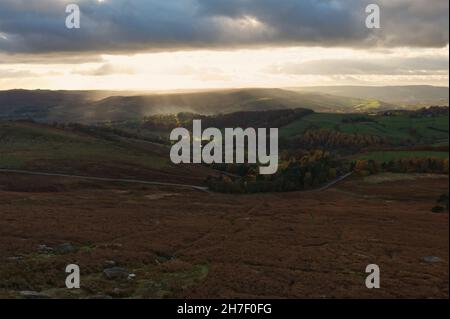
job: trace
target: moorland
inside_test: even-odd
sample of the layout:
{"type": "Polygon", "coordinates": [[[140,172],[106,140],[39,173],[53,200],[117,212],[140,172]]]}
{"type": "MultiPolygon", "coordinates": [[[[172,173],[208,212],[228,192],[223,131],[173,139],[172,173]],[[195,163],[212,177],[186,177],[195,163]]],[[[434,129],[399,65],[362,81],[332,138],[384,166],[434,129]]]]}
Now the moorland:
{"type": "Polygon", "coordinates": [[[242,89],[164,94],[129,92],[14,90],[0,93],[0,298],[221,298],[232,297],[255,298],[337,298],[447,298],[448,292],[448,88],[422,87],[336,88],[242,89]],[[201,119],[206,127],[275,127],[279,129],[280,164],[277,174],[262,177],[253,164],[173,164],[169,159],[171,129],[191,126],[194,119],[201,119]],[[365,287],[365,266],[378,263],[382,272],[382,289],[370,290],[365,287]],[[65,265],[71,263],[81,265],[81,289],[65,289],[65,265]]]}

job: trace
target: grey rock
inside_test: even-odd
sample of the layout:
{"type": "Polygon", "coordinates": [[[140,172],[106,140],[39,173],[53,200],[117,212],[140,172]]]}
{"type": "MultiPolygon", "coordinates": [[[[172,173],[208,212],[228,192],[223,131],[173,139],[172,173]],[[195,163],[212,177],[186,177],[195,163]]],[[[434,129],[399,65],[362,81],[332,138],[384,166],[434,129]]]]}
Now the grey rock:
{"type": "Polygon", "coordinates": [[[119,267],[112,267],[110,268],[105,268],[103,272],[105,276],[109,279],[127,279],[130,273],[127,269],[119,267]]]}
{"type": "Polygon", "coordinates": [[[427,257],[423,257],[422,260],[427,263],[436,263],[441,262],[441,258],[434,256],[425,256],[427,257]]]}
{"type": "Polygon", "coordinates": [[[71,253],[76,251],[75,247],[71,244],[69,243],[66,243],[59,245],[55,247],[55,251],[58,253],[62,254],[66,254],[71,253]]]}
{"type": "Polygon", "coordinates": [[[53,252],[53,248],[48,246],[44,244],[40,245],[39,244],[38,248],[40,252],[44,253],[48,253],[53,252]]]}
{"type": "Polygon", "coordinates": [[[21,291],[20,294],[23,298],[28,299],[48,299],[51,297],[43,293],[41,293],[34,291],[21,291]]]}

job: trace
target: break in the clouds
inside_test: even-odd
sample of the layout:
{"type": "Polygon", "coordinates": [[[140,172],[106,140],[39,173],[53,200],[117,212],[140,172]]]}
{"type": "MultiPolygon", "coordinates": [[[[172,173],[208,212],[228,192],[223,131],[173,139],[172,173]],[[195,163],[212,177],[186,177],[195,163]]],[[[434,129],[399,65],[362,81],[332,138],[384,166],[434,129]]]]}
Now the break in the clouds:
{"type": "Polygon", "coordinates": [[[14,53],[91,52],[134,52],[138,50],[174,50],[190,48],[221,48],[259,46],[296,46],[301,45],[355,47],[361,48],[406,46],[415,47],[441,47],[448,44],[448,0],[239,0],[180,0],[172,1],[150,0],[68,0],[0,0],[0,51],[14,53]],[[81,29],[71,30],[65,28],[65,6],[69,3],[78,3],[82,12],[81,29]],[[375,30],[367,29],[364,22],[366,17],[365,8],[368,3],[380,4],[382,28],[375,30]]]}
{"type": "Polygon", "coordinates": [[[290,62],[273,65],[268,68],[269,72],[285,74],[316,75],[362,75],[366,74],[379,75],[442,75],[448,74],[449,64],[448,56],[432,56],[410,57],[400,57],[375,57],[371,59],[363,59],[355,57],[351,58],[333,59],[325,59],[302,62],[290,62]]]}
{"type": "Polygon", "coordinates": [[[101,0],[0,0],[0,89],[21,88],[80,89],[114,89],[163,90],[238,87],[286,87],[316,85],[398,85],[415,84],[448,85],[448,0],[101,0]],[[365,25],[366,14],[365,9],[368,3],[377,3],[381,9],[381,29],[367,29],[365,25]],[[80,29],[67,29],[65,8],[68,3],[77,3],[82,11],[80,29]]]}

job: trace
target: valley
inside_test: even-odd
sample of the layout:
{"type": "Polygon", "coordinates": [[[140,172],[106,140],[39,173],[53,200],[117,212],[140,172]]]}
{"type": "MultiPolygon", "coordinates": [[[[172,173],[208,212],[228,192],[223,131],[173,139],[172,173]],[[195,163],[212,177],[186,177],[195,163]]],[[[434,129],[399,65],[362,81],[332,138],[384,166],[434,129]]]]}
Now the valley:
{"type": "MultiPolygon", "coordinates": [[[[406,110],[381,107],[368,111],[352,108],[348,111],[321,112],[307,104],[293,102],[291,93],[279,100],[253,100],[259,91],[242,91],[190,93],[168,98],[162,105],[162,97],[146,97],[144,108],[140,97],[106,97],[93,103],[94,93],[72,93],[75,99],[69,103],[65,92],[54,93],[63,100],[52,98],[35,106],[15,98],[18,107],[13,111],[0,103],[0,230],[0,298],[362,298],[444,298],[448,293],[448,107],[438,106],[406,110]],[[274,127],[279,129],[279,169],[275,175],[259,175],[253,163],[174,164],[170,159],[170,133],[174,128],[191,127],[196,118],[206,127],[216,127],[220,132],[229,126],[247,128],[274,127]],[[365,267],[373,262],[381,267],[382,289],[368,290],[365,286],[365,267]],[[65,265],[74,263],[81,268],[81,289],[65,289],[65,265]],[[198,93],[204,98],[197,108],[185,108],[188,103],[197,103],[198,93]],[[153,101],[167,111],[154,114],[153,101]],[[107,102],[114,106],[107,113],[101,105],[107,102]],[[203,114],[201,105],[214,107],[203,114]],[[174,109],[165,106],[182,100],[174,109]],[[84,104],[75,108],[74,100],[84,104]]],[[[285,94],[277,90],[269,94],[285,94]]]]}

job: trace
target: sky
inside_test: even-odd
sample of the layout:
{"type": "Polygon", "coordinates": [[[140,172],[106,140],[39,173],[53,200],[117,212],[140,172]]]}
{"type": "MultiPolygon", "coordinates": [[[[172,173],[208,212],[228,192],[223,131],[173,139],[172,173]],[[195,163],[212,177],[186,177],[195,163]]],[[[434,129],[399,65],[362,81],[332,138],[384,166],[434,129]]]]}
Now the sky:
{"type": "Polygon", "coordinates": [[[169,0],[0,0],[0,89],[24,88],[29,89],[167,90],[241,87],[294,87],[324,85],[403,85],[422,84],[448,86],[449,50],[448,30],[449,24],[449,0],[169,0]],[[75,3],[81,10],[80,29],[68,29],[65,24],[67,16],[66,5],[75,3]],[[374,3],[380,7],[380,29],[366,28],[366,5],[374,3]]]}

